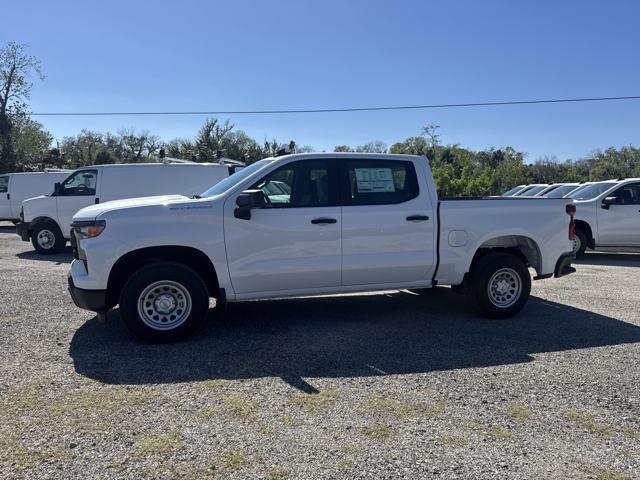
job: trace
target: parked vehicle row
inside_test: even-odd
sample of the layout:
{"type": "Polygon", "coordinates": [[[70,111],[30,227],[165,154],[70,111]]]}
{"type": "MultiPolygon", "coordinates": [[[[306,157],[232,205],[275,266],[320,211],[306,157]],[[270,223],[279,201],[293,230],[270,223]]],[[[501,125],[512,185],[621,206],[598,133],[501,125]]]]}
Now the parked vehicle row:
{"type": "Polygon", "coordinates": [[[77,211],[86,206],[116,200],[153,195],[176,194],[193,196],[230,175],[236,167],[221,164],[190,163],[145,163],[89,166],[57,177],[57,183],[50,182],[50,190],[48,195],[43,195],[25,200],[22,204],[22,213],[17,226],[17,234],[25,241],[31,240],[34,248],[41,254],[50,254],[60,252],[70,237],[72,218],[77,211]]]}
{"type": "Polygon", "coordinates": [[[70,268],[69,289],[77,306],[102,313],[119,304],[122,320],[134,333],[150,341],[170,341],[190,335],[204,320],[211,296],[217,304],[275,297],[287,297],[391,289],[417,289],[449,284],[470,295],[483,315],[494,318],[511,317],[526,304],[532,286],[528,266],[536,270],[536,280],[571,273],[574,203],[569,199],[502,198],[439,200],[429,166],[425,157],[381,154],[327,153],[290,155],[262,160],[225,179],[194,198],[181,195],[124,200],[85,207],[73,217],[74,260],[70,268]]]}
{"type": "Polygon", "coordinates": [[[546,189],[540,190],[541,184],[525,186],[519,186],[504,193],[503,196],[531,196],[551,198],[572,198],[576,206],[575,227],[575,234],[573,242],[573,250],[576,255],[581,256],[587,248],[594,249],[600,247],[640,247],[640,178],[632,178],[595,182],[556,184],[549,185],[546,189]]]}

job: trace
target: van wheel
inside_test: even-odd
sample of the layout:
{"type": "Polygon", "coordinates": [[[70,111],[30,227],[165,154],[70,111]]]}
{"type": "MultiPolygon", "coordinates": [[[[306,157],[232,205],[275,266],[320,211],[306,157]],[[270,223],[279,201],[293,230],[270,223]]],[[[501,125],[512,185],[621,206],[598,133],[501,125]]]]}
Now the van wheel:
{"type": "Polygon", "coordinates": [[[158,262],[146,266],[134,273],[124,286],[119,301],[122,319],[129,330],[142,339],[153,343],[177,341],[186,338],[202,326],[206,318],[209,304],[209,297],[207,289],[201,277],[190,268],[182,264],[173,262],[158,262]]]}
{"type": "Polygon", "coordinates": [[[574,233],[574,237],[572,246],[572,250],[576,257],[579,257],[583,255],[587,247],[588,242],[586,234],[580,229],[576,229],[574,233]]]}
{"type": "Polygon", "coordinates": [[[519,312],[525,305],[530,295],[531,285],[531,278],[527,267],[522,260],[511,254],[496,253],[487,255],[479,260],[472,274],[472,294],[474,295],[476,304],[481,313],[488,318],[508,318],[519,312]]]}
{"type": "Polygon", "coordinates": [[[32,230],[31,237],[32,245],[38,253],[48,255],[62,252],[66,244],[66,241],[57,225],[51,221],[38,225],[32,230]]]}

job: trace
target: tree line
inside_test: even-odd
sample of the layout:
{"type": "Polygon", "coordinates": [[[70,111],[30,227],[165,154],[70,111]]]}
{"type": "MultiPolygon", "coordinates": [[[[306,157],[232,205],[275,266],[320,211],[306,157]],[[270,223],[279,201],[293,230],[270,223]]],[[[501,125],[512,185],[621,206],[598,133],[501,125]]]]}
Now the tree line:
{"type": "MultiPolygon", "coordinates": [[[[51,134],[38,122],[29,117],[27,110],[33,78],[44,79],[39,60],[27,54],[23,45],[10,43],[0,50],[0,173],[39,170],[46,167],[76,168],[87,165],[158,161],[161,147],[167,156],[199,162],[217,161],[219,155],[250,164],[260,159],[273,156],[285,146],[293,153],[314,151],[313,147],[306,145],[300,146],[293,140],[281,142],[276,139],[265,139],[260,143],[229,122],[208,118],[193,138],[177,138],[166,141],[154,134],[129,128],[107,133],[85,130],[56,142],[51,134]]],[[[467,196],[496,195],[518,184],[537,183],[595,181],[620,177],[640,177],[640,149],[631,146],[595,151],[582,159],[561,161],[548,157],[525,163],[525,154],[509,146],[476,151],[457,145],[444,145],[440,142],[440,127],[429,123],[419,133],[389,146],[381,141],[372,141],[359,146],[337,145],[333,150],[337,152],[362,152],[424,155],[430,163],[439,194],[443,196],[467,196]]]]}

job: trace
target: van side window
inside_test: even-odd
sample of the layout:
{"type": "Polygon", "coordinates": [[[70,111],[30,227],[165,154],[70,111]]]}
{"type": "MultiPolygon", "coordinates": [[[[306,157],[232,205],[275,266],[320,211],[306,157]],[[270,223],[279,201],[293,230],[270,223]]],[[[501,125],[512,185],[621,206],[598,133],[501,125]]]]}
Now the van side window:
{"type": "Polygon", "coordinates": [[[330,181],[330,177],[333,170],[328,160],[305,160],[285,165],[270,173],[253,185],[252,189],[261,189],[266,197],[267,207],[275,208],[310,207],[328,206],[336,203],[332,198],[337,196],[332,192],[335,181],[330,181]]]}
{"type": "Polygon", "coordinates": [[[610,196],[616,197],[616,204],[631,205],[636,205],[640,204],[640,183],[632,183],[623,186],[613,192],[610,196]]]}
{"type": "Polygon", "coordinates": [[[62,183],[62,188],[61,195],[66,196],[94,196],[96,192],[97,170],[81,170],[74,173],[62,183]]]}
{"type": "Polygon", "coordinates": [[[8,185],[9,177],[7,176],[0,176],[0,193],[7,193],[8,191],[8,185]]]}
{"type": "Polygon", "coordinates": [[[404,161],[369,159],[354,159],[344,161],[343,177],[342,181],[345,188],[343,201],[345,205],[363,205],[396,204],[410,200],[418,196],[419,192],[417,177],[413,163],[408,161],[404,161]]]}

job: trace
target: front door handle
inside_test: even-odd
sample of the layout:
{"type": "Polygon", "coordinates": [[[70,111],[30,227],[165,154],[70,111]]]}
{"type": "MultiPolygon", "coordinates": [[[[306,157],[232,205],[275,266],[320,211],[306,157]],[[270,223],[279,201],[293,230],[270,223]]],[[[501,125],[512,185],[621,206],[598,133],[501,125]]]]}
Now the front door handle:
{"type": "Polygon", "coordinates": [[[412,215],[405,218],[407,219],[405,220],[414,222],[417,221],[425,221],[429,220],[429,216],[423,215],[412,215]]]}
{"type": "Polygon", "coordinates": [[[312,219],[311,222],[313,224],[333,224],[337,223],[337,219],[331,218],[322,217],[320,218],[312,219]]]}
{"type": "Polygon", "coordinates": [[[99,198],[95,198],[95,204],[99,204],[100,202],[99,198]]]}

